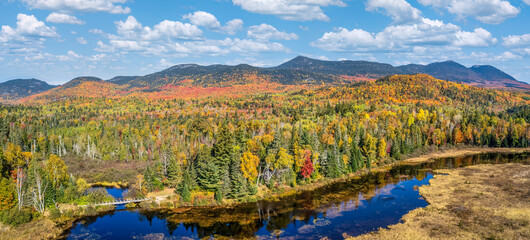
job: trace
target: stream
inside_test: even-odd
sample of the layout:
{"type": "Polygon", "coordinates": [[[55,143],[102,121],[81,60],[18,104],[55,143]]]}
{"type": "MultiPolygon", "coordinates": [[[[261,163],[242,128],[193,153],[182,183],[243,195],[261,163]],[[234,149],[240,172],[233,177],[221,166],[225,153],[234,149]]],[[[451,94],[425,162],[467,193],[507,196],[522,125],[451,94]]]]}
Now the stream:
{"type": "Polygon", "coordinates": [[[460,157],[435,159],[434,161],[414,165],[398,164],[386,171],[373,172],[343,182],[339,182],[284,198],[279,201],[260,201],[253,203],[246,203],[231,207],[199,207],[155,210],[154,211],[135,209],[131,210],[123,208],[97,216],[83,218],[75,222],[73,226],[66,235],[66,239],[194,239],[223,237],[228,238],[289,239],[319,239],[325,237],[332,239],[343,239],[348,236],[357,236],[398,223],[403,215],[414,209],[429,205],[418,192],[417,187],[428,184],[429,180],[433,178],[433,170],[456,168],[486,163],[495,164],[514,162],[529,163],[529,153],[508,154],[490,153],[460,157]]]}

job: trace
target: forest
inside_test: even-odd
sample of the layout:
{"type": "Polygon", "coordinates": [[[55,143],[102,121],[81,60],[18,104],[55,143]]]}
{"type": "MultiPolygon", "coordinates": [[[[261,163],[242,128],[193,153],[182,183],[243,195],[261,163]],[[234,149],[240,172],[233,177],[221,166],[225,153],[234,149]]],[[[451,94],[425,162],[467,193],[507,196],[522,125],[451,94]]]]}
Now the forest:
{"type": "Polygon", "coordinates": [[[66,98],[40,105],[29,105],[0,106],[0,221],[15,225],[29,221],[46,211],[57,215],[57,204],[84,204],[111,198],[103,192],[90,189],[91,184],[99,182],[128,182],[131,196],[140,196],[167,188],[175,189],[181,202],[200,205],[201,196],[211,196],[219,203],[227,201],[252,201],[256,195],[343,176],[392,163],[412,155],[441,148],[474,146],[528,148],[530,137],[530,93],[478,88],[435,79],[427,75],[413,75],[396,75],[374,81],[283,92],[262,92],[240,96],[208,96],[201,98],[176,98],[164,99],[138,95],[113,98],[89,95],[66,98]]]}

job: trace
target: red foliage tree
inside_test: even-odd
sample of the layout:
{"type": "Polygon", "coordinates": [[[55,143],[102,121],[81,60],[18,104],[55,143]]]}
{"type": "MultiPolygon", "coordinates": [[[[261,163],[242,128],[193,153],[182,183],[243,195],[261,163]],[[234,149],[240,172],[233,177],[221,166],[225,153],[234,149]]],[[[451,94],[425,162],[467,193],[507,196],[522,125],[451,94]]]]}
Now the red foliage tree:
{"type": "Polygon", "coordinates": [[[307,178],[311,176],[311,175],[314,170],[313,164],[311,158],[310,159],[311,153],[310,151],[306,151],[306,155],[305,153],[306,159],[303,166],[301,170],[301,174],[303,178],[307,178]]]}

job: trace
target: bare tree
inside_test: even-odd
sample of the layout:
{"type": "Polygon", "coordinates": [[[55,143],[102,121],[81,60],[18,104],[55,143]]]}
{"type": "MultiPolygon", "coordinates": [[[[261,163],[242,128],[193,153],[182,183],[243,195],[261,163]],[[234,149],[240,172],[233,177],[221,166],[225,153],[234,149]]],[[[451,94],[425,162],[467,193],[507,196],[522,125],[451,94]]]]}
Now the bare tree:
{"type": "Polygon", "coordinates": [[[45,186],[41,178],[39,173],[35,170],[35,186],[33,186],[31,190],[32,192],[32,204],[35,210],[39,212],[39,213],[43,213],[45,209],[45,194],[48,183],[47,182],[45,186]]]}
{"type": "Polygon", "coordinates": [[[18,167],[20,168],[17,168],[16,182],[16,188],[18,204],[18,209],[20,210],[22,207],[24,203],[24,198],[25,192],[23,188],[24,181],[26,177],[23,173],[22,168],[18,167]]]}

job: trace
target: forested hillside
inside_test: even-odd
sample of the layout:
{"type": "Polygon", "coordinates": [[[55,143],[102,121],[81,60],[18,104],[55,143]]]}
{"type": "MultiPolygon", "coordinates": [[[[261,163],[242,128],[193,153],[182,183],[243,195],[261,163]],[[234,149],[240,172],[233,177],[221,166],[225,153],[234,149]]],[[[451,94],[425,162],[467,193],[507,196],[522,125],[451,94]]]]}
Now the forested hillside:
{"type": "MultiPolygon", "coordinates": [[[[1,190],[8,193],[0,196],[1,210],[20,205],[34,208],[51,206],[55,202],[81,201],[80,191],[86,182],[119,181],[132,183],[131,193],[137,196],[165,188],[174,188],[184,201],[200,201],[195,198],[199,192],[215,193],[216,200],[245,198],[255,194],[342,176],[354,172],[390,163],[414,153],[454,146],[528,147],[530,136],[528,109],[530,97],[527,93],[490,90],[435,79],[427,74],[388,76],[376,81],[275,93],[249,93],[243,96],[223,96],[182,99],[154,99],[133,96],[112,99],[109,93],[90,98],[56,98],[52,103],[36,106],[1,106],[0,112],[0,170],[2,181],[9,187],[1,190]],[[43,204],[15,198],[24,192],[29,196],[45,185],[50,189],[43,194],[43,204]]],[[[81,78],[59,87],[78,91],[99,87],[102,93],[114,91],[117,85],[91,78],[81,78]]],[[[88,90],[79,94],[93,94],[88,90]]]]}
{"type": "Polygon", "coordinates": [[[15,79],[4,82],[0,83],[0,89],[1,101],[5,102],[9,102],[11,103],[25,97],[43,92],[55,87],[57,86],[50,85],[43,81],[36,79],[15,79]]]}

